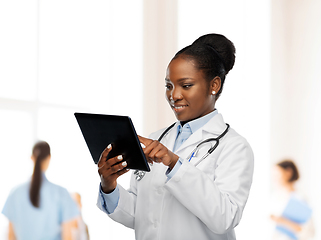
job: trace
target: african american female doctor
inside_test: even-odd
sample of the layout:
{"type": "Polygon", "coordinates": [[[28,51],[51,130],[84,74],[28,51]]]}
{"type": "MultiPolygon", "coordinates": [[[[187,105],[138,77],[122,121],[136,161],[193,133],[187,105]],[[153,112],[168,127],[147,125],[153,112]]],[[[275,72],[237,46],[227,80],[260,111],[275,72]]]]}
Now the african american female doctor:
{"type": "Polygon", "coordinates": [[[222,115],[215,108],[215,104],[222,91],[226,75],[233,67],[235,59],[235,49],[233,43],[221,34],[209,34],[200,37],[192,44],[179,51],[169,63],[166,73],[165,83],[167,100],[175,115],[178,120],[173,127],[167,130],[163,129],[151,134],[149,138],[139,137],[141,143],[145,145],[144,152],[148,160],[152,163],[151,171],[146,173],[142,178],[132,173],[130,189],[126,190],[117,183],[117,178],[128,171],[126,167],[126,162],[122,162],[122,155],[106,160],[113,145],[108,145],[101,155],[98,165],[98,170],[101,180],[100,189],[97,206],[115,221],[135,230],[136,240],[166,240],[170,239],[177,240],[201,239],[228,240],[236,239],[234,229],[240,221],[249,193],[252,181],[253,169],[253,153],[250,146],[246,140],[224,122],[222,115]]]}

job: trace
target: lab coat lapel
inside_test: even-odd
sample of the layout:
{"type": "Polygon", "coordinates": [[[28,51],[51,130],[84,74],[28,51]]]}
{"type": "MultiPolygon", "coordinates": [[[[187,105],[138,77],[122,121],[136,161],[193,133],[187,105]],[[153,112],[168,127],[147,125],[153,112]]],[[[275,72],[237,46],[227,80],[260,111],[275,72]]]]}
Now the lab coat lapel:
{"type": "Polygon", "coordinates": [[[194,148],[196,144],[210,137],[216,137],[223,133],[226,128],[226,125],[221,114],[217,114],[211,119],[205,125],[199,129],[194,133],[177,149],[176,153],[179,154],[185,150],[192,145],[193,145],[193,149],[194,148]]]}
{"type": "Polygon", "coordinates": [[[203,130],[203,135],[205,132],[216,135],[217,136],[221,135],[225,130],[226,128],[226,123],[225,123],[221,114],[218,114],[212,118],[208,123],[204,125],[203,130]]]}

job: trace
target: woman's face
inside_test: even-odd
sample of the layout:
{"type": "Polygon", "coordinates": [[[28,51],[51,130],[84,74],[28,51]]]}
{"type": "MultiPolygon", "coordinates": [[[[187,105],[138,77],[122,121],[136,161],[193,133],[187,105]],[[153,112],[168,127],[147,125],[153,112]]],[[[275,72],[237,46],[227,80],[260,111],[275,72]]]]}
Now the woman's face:
{"type": "Polygon", "coordinates": [[[289,179],[291,178],[292,174],[292,173],[291,169],[283,169],[282,167],[276,166],[274,169],[274,177],[277,183],[282,184],[280,185],[285,185],[289,184],[289,179]]]}
{"type": "Polygon", "coordinates": [[[210,83],[205,80],[202,72],[195,67],[193,59],[192,60],[179,57],[172,60],[169,65],[167,70],[165,82],[166,86],[166,96],[169,103],[179,121],[189,121],[203,116],[214,110],[215,100],[215,96],[211,94],[214,89],[217,93],[218,90],[214,80],[210,83]]]}

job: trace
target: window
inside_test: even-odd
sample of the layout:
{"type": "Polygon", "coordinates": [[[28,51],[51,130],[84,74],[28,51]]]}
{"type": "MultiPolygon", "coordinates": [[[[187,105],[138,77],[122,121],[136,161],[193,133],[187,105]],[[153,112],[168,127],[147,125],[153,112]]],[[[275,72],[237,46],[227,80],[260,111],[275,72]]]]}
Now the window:
{"type": "MultiPolygon", "coordinates": [[[[1,119],[0,134],[1,149],[0,154],[0,181],[7,183],[2,190],[0,201],[1,210],[11,188],[31,177],[33,165],[30,159],[32,145],[37,139],[48,141],[52,149],[52,161],[47,173],[48,180],[65,187],[71,192],[76,191],[82,195],[83,209],[83,217],[89,227],[91,239],[100,239],[102,229],[116,235],[120,228],[125,231],[122,226],[108,219],[95,205],[98,193],[99,177],[73,114],[77,111],[131,116],[137,131],[142,132],[142,66],[143,10],[142,1],[91,0],[79,1],[75,0],[39,1],[0,1],[0,31],[3,35],[0,39],[0,79],[1,83],[0,94],[0,115],[1,119]]],[[[0,223],[0,238],[6,233],[6,219],[1,214],[0,223]]],[[[129,174],[120,179],[123,186],[129,187],[129,174]]],[[[131,231],[129,236],[135,237],[131,231]]]]}

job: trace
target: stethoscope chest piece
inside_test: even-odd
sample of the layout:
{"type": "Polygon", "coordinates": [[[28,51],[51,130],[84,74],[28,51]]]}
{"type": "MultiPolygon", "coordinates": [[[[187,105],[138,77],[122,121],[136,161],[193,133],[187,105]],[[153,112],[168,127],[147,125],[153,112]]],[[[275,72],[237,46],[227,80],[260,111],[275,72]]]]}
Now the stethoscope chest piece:
{"type": "Polygon", "coordinates": [[[138,170],[137,170],[133,173],[137,176],[134,178],[138,181],[142,180],[146,173],[146,172],[138,170]]]}

